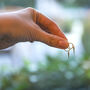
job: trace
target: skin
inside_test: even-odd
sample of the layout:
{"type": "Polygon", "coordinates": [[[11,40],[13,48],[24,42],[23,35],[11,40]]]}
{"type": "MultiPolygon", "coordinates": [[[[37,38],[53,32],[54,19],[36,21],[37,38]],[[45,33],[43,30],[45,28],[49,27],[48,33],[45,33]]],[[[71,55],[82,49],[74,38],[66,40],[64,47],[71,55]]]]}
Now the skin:
{"type": "Polygon", "coordinates": [[[19,42],[23,42],[28,41],[32,42],[35,41],[39,41],[44,43],[50,46],[62,49],[64,49],[68,48],[69,44],[67,39],[64,34],[56,24],[56,23],[48,18],[42,14],[36,11],[35,9],[31,8],[24,8],[26,9],[19,10],[17,11],[4,13],[0,13],[0,49],[4,49],[9,47],[19,42]]]}

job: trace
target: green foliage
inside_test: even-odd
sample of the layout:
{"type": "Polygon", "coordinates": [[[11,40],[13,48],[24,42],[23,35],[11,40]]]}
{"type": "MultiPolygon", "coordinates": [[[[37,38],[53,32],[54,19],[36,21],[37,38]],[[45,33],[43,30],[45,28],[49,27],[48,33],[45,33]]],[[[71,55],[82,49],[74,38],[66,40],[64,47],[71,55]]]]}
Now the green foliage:
{"type": "Polygon", "coordinates": [[[34,72],[30,71],[30,67],[28,67],[32,64],[30,63],[28,63],[24,61],[25,64],[23,68],[17,71],[15,71],[12,73],[4,75],[4,70],[3,73],[0,73],[0,89],[3,90],[44,90],[44,89],[46,90],[51,89],[51,90],[55,89],[56,90],[55,88],[61,88],[66,87],[64,88],[69,88],[69,89],[70,90],[70,88],[77,88],[84,86],[86,87],[90,84],[89,80],[90,82],[90,72],[88,67],[88,69],[84,69],[83,67],[84,61],[85,58],[78,60],[73,57],[72,57],[68,60],[60,57],[59,55],[55,56],[52,57],[47,55],[46,57],[47,57],[46,63],[43,64],[39,62],[38,65],[38,71],[34,72]]]}
{"type": "Polygon", "coordinates": [[[72,7],[90,7],[90,0],[57,0],[57,2],[61,3],[65,6],[72,7]]]}
{"type": "Polygon", "coordinates": [[[82,39],[83,45],[85,49],[85,52],[87,56],[89,55],[90,57],[90,19],[86,19],[84,22],[84,31],[82,39]]]}
{"type": "Polygon", "coordinates": [[[75,3],[78,7],[79,6],[90,7],[90,0],[76,0],[75,3]]]}
{"type": "Polygon", "coordinates": [[[2,3],[6,6],[16,6],[29,7],[35,7],[35,0],[8,0],[10,1],[6,0],[0,0],[1,5],[2,3]]]}

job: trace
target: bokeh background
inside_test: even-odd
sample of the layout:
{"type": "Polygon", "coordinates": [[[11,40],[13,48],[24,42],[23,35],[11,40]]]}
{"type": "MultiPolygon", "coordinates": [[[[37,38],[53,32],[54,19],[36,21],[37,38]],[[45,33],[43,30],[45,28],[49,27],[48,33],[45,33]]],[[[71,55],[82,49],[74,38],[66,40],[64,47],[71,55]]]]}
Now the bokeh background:
{"type": "Polygon", "coordinates": [[[0,13],[3,12],[17,10],[22,9],[26,7],[32,7],[36,9],[57,23],[57,24],[62,30],[65,34],[69,41],[70,42],[72,42],[75,46],[75,56],[74,56],[72,51],[70,51],[70,55],[69,60],[67,54],[64,50],[63,50],[50,47],[40,42],[33,42],[35,43],[25,42],[19,43],[15,45],[14,46],[4,50],[0,50],[0,90],[90,90],[90,40],[90,0],[0,0],[0,13]]]}

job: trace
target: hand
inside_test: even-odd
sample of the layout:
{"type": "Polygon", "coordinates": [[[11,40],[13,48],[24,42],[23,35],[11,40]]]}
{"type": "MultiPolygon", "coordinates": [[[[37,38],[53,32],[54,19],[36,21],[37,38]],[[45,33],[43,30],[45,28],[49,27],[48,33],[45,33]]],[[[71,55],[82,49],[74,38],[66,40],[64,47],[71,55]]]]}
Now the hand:
{"type": "Polygon", "coordinates": [[[13,45],[19,42],[31,41],[31,42],[35,41],[39,41],[44,43],[50,46],[52,46],[58,48],[64,49],[68,48],[69,44],[67,39],[63,33],[55,23],[56,22],[54,22],[40,13],[35,10],[35,9],[30,8],[26,8],[24,9],[12,12],[5,13],[1,13],[0,16],[0,49],[3,49],[13,45]]]}

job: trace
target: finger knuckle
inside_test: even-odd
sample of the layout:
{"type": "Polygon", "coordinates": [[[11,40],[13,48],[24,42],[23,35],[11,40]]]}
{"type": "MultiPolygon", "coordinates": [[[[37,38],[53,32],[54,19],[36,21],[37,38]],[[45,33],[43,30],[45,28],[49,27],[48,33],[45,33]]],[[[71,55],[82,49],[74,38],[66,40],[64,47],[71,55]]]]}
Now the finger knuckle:
{"type": "Polygon", "coordinates": [[[25,8],[29,11],[33,11],[34,9],[30,7],[25,8]]]}

